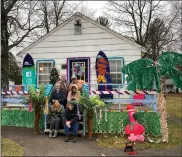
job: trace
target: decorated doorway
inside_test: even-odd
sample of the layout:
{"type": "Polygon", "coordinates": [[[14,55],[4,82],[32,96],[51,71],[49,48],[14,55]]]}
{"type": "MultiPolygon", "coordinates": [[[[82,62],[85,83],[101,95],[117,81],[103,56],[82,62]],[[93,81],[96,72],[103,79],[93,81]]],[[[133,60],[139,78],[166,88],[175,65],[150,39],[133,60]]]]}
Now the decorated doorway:
{"type": "Polygon", "coordinates": [[[76,75],[78,79],[84,80],[86,82],[90,83],[90,58],[88,57],[77,57],[75,58],[67,58],[67,79],[69,83],[71,82],[71,78],[74,73],[76,75]]]}

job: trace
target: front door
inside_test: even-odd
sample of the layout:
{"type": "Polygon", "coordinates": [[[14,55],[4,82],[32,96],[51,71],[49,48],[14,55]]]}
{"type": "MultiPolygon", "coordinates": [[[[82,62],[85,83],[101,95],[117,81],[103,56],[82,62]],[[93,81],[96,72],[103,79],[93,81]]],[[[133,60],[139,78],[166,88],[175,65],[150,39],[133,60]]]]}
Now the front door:
{"type": "Polygon", "coordinates": [[[77,58],[68,58],[67,61],[68,65],[67,70],[67,79],[70,84],[71,82],[71,78],[73,74],[75,74],[78,80],[79,79],[86,81],[84,82],[90,83],[90,58],[86,57],[83,58],[82,56],[81,58],[79,57],[77,58]]]}

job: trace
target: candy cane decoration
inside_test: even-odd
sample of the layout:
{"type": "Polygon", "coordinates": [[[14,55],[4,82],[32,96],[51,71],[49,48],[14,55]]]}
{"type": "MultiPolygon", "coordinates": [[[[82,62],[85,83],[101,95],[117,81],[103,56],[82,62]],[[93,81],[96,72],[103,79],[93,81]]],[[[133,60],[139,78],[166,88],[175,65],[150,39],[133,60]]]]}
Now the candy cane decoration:
{"type": "Polygon", "coordinates": [[[115,94],[126,95],[141,94],[149,94],[154,95],[152,94],[157,94],[157,92],[155,91],[134,91],[120,90],[115,89],[115,90],[110,91],[110,90],[105,91],[101,91],[95,90],[89,91],[89,94],[97,94],[95,95],[104,94],[110,94],[117,95],[115,94]]]}
{"type": "MultiPolygon", "coordinates": [[[[28,95],[28,91],[4,91],[0,93],[2,94],[0,95],[28,95]]],[[[36,93],[38,93],[38,90],[36,90],[36,93]]]]}

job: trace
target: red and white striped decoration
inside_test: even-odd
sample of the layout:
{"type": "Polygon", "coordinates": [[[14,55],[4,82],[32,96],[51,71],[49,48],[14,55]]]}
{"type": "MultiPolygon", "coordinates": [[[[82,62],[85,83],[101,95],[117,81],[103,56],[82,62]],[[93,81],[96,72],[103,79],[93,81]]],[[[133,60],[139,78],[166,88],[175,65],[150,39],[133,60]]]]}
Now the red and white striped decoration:
{"type": "Polygon", "coordinates": [[[95,90],[89,91],[90,96],[92,94],[110,94],[117,95],[115,94],[119,95],[118,94],[122,95],[126,95],[141,94],[157,94],[157,92],[155,91],[136,91],[138,92],[123,90],[118,90],[116,89],[112,91],[109,90],[105,91],[101,91],[95,90]]]}
{"type": "MultiPolygon", "coordinates": [[[[28,91],[3,91],[2,93],[1,91],[1,95],[28,95],[28,91]]],[[[36,92],[38,92],[37,90],[36,92]]]]}
{"type": "MultiPolygon", "coordinates": [[[[157,92],[155,91],[134,91],[122,90],[118,90],[116,89],[111,91],[109,90],[105,91],[101,91],[95,90],[89,91],[90,96],[92,94],[98,94],[96,95],[101,94],[110,94],[117,95],[115,94],[119,95],[118,94],[122,95],[126,95],[141,94],[157,94],[157,92]]],[[[5,91],[0,94],[4,95],[27,95],[28,93],[28,91],[5,91]]],[[[37,90],[36,92],[38,92],[37,90]]]]}

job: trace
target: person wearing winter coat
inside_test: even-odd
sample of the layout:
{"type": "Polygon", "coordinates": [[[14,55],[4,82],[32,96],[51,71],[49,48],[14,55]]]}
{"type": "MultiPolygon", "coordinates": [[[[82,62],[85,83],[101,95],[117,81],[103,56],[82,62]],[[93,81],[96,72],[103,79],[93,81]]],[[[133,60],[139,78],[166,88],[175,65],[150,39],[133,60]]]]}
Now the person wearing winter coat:
{"type": "Polygon", "coordinates": [[[62,104],[65,108],[66,104],[66,97],[65,93],[61,90],[60,89],[60,84],[58,83],[55,84],[55,89],[52,91],[51,96],[49,100],[49,104],[53,104],[54,102],[54,100],[58,100],[60,104],[62,104]]]}
{"type": "Polygon", "coordinates": [[[79,115],[78,110],[77,106],[78,107],[73,100],[72,100],[68,102],[68,106],[65,110],[64,117],[63,115],[64,130],[66,138],[65,137],[65,142],[68,142],[71,138],[70,133],[69,135],[70,130],[73,134],[73,138],[72,139],[73,143],[76,143],[76,138],[78,134],[78,129],[79,125],[78,120],[79,122],[79,115]]]}
{"type": "Polygon", "coordinates": [[[69,91],[67,99],[68,103],[71,99],[74,99],[78,101],[81,95],[80,91],[78,89],[77,85],[72,85],[71,91],[69,91]]]}
{"type": "Polygon", "coordinates": [[[49,111],[48,115],[50,119],[50,130],[49,135],[50,139],[52,137],[55,137],[53,138],[57,137],[58,132],[61,121],[62,121],[65,110],[64,111],[64,106],[60,104],[58,100],[54,100],[54,104],[49,107],[49,111]],[[55,129],[54,135],[52,135],[53,133],[53,129],[55,129]]]}

